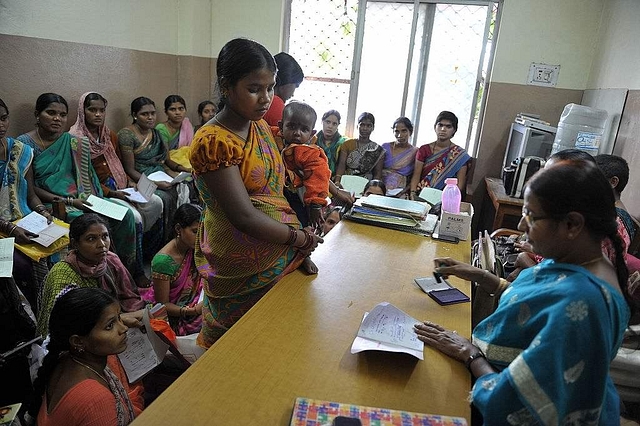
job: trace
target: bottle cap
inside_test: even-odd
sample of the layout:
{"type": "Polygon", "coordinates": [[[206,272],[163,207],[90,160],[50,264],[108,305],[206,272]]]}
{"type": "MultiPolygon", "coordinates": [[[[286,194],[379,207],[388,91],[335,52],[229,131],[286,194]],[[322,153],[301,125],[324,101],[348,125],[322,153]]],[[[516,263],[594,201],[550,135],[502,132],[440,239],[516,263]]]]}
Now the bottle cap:
{"type": "Polygon", "coordinates": [[[448,184],[457,185],[458,181],[457,178],[448,178],[445,180],[445,184],[450,185],[448,184]]]}

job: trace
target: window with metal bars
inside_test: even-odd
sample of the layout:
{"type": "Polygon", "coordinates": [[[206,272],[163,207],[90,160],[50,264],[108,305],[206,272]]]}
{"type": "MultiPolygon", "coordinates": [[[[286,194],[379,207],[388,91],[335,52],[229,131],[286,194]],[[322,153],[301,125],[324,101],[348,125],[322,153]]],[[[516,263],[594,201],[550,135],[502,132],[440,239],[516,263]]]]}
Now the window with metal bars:
{"type": "Polygon", "coordinates": [[[350,0],[286,0],[285,49],[299,62],[305,73],[305,80],[295,93],[295,99],[307,102],[315,108],[319,116],[329,109],[336,109],[342,113],[341,133],[353,136],[358,114],[365,111],[373,113],[376,118],[376,129],[370,138],[380,143],[393,140],[392,123],[398,116],[408,116],[414,124],[413,144],[420,146],[436,139],[433,128],[436,115],[443,110],[450,110],[459,117],[459,128],[453,140],[474,155],[476,150],[476,136],[483,103],[484,89],[493,53],[493,36],[497,27],[499,12],[498,1],[451,1],[416,0],[410,1],[350,0]]]}

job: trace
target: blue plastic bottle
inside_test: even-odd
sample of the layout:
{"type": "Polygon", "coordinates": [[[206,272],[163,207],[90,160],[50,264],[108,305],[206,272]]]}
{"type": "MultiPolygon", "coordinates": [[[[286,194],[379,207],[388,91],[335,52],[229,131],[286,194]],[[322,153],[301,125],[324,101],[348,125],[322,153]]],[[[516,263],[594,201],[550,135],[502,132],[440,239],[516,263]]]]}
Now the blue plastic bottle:
{"type": "Polygon", "coordinates": [[[457,178],[449,178],[445,180],[446,186],[443,191],[442,198],[442,207],[443,211],[456,214],[459,214],[460,210],[461,197],[461,193],[458,187],[457,182],[457,178]]]}

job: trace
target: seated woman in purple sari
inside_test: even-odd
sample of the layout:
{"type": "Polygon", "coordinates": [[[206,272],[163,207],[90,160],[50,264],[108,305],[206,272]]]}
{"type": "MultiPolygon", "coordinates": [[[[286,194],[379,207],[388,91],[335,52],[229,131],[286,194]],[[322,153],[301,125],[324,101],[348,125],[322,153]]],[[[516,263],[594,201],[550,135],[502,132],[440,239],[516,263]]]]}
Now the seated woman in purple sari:
{"type": "Polygon", "coordinates": [[[194,256],[195,244],[202,210],[197,206],[192,204],[183,204],[177,210],[173,220],[175,237],[160,250],[153,258],[151,268],[152,272],[153,288],[148,292],[143,294],[143,298],[165,304],[171,327],[177,335],[187,335],[199,332],[202,324],[202,303],[200,299],[203,283],[196,267],[194,256]]]}
{"type": "Polygon", "coordinates": [[[413,132],[413,125],[409,119],[405,117],[399,117],[393,124],[393,128],[396,142],[384,143],[382,146],[385,152],[382,179],[386,186],[387,191],[401,190],[393,196],[399,197],[403,197],[409,190],[410,179],[413,174],[416,153],[418,149],[414,146],[410,144],[410,139],[413,132]]]}

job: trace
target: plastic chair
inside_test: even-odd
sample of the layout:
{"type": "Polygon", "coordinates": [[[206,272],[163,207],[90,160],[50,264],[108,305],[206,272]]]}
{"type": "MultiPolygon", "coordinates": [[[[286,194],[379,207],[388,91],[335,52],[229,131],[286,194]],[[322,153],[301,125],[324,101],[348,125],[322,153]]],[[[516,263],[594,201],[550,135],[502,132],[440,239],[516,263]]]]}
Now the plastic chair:
{"type": "Polygon", "coordinates": [[[361,195],[368,181],[366,178],[358,176],[352,175],[343,175],[340,182],[344,190],[353,193],[357,196],[361,195]]]}
{"type": "Polygon", "coordinates": [[[443,191],[434,188],[426,187],[421,190],[418,196],[427,202],[432,206],[442,201],[442,195],[443,191]]]}

